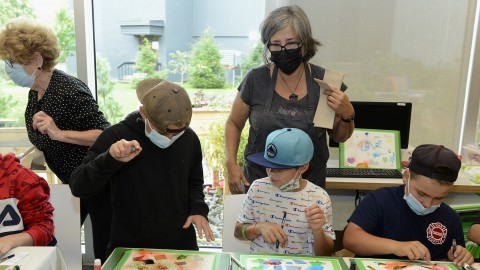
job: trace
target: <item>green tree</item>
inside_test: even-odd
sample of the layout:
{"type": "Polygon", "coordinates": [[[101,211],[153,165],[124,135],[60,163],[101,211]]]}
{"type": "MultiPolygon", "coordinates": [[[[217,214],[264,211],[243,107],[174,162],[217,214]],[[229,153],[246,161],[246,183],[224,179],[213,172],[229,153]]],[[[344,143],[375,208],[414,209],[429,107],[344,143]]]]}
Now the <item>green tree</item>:
{"type": "Polygon", "coordinates": [[[111,96],[115,83],[111,80],[110,75],[111,68],[107,59],[99,54],[97,52],[96,59],[97,87],[97,92],[99,96],[99,101],[98,101],[100,109],[105,115],[106,118],[113,124],[118,122],[123,117],[119,103],[111,96]]]}
{"type": "Polygon", "coordinates": [[[255,46],[252,51],[248,58],[248,59],[241,68],[242,68],[243,74],[245,74],[251,69],[255,67],[259,66],[263,64],[263,57],[262,53],[263,47],[263,43],[259,41],[255,46]]]}
{"type": "Polygon", "coordinates": [[[33,9],[30,4],[28,0],[2,0],[0,3],[0,25],[5,25],[9,21],[14,18],[21,17],[36,18],[33,9]]]}
{"type": "Polygon", "coordinates": [[[189,66],[190,54],[187,52],[182,52],[178,50],[177,49],[175,53],[170,53],[169,56],[173,59],[168,62],[168,66],[172,74],[180,74],[181,76],[181,83],[183,86],[184,78],[184,74],[189,71],[189,66]]]}
{"type": "MultiPolygon", "coordinates": [[[[146,38],[144,38],[143,43],[140,48],[136,56],[136,63],[134,69],[138,72],[143,74],[142,78],[153,78],[166,79],[168,75],[168,70],[164,70],[157,72],[156,70],[158,59],[157,53],[152,48],[151,42],[146,38]]],[[[132,87],[135,88],[138,83],[141,79],[134,79],[132,82],[132,87]]]]}
{"type": "Polygon", "coordinates": [[[194,88],[223,88],[225,84],[224,76],[224,72],[220,62],[221,60],[221,55],[218,47],[214,39],[211,28],[207,28],[197,42],[193,46],[191,65],[191,73],[189,73],[189,80],[194,88]]]}
{"type": "Polygon", "coordinates": [[[136,60],[135,69],[137,72],[144,73],[147,78],[155,73],[158,59],[157,54],[152,48],[151,46],[151,42],[146,38],[144,38],[143,43],[144,44],[140,45],[140,49],[138,53],[137,52],[136,60]]]}
{"type": "Polygon", "coordinates": [[[60,9],[56,15],[56,20],[55,24],[54,29],[58,37],[61,50],[60,55],[58,59],[60,63],[64,63],[67,57],[74,55],[75,47],[75,40],[74,21],[71,15],[66,9],[60,9]]]}
{"type": "Polygon", "coordinates": [[[18,103],[18,101],[14,100],[12,95],[6,94],[2,94],[4,93],[0,92],[0,108],[4,108],[1,110],[0,111],[0,118],[10,118],[11,116],[11,109],[4,109],[7,108],[15,108],[15,107],[18,103]]]}

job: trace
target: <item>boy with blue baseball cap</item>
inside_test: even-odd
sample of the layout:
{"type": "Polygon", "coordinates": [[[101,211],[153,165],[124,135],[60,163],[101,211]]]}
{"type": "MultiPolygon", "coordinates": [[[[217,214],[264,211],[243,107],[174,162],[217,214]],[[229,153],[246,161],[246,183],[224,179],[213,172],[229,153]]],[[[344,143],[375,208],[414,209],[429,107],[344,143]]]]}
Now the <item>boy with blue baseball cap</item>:
{"type": "Polygon", "coordinates": [[[236,238],[252,241],[250,253],[275,253],[313,255],[322,256],[331,255],[333,248],[335,236],[332,224],[332,208],[330,198],[325,190],[302,178],[302,174],[309,168],[309,163],[313,155],[313,144],[310,138],[304,131],[294,128],[285,128],[274,131],[267,136],[265,152],[253,154],[247,157],[251,161],[266,168],[268,177],[255,180],[248,191],[236,225],[234,234],[236,238]]]}

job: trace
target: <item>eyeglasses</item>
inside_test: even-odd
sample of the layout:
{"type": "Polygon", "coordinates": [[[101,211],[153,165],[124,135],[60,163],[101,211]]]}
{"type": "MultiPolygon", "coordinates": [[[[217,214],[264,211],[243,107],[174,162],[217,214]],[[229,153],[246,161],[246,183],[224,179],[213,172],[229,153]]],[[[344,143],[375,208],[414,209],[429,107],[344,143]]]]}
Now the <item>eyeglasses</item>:
{"type": "Polygon", "coordinates": [[[164,135],[169,134],[177,135],[178,134],[185,130],[186,130],[187,127],[184,127],[179,129],[174,129],[164,128],[166,129],[162,132],[160,134],[164,135]]]}
{"type": "Polygon", "coordinates": [[[4,60],[7,65],[11,68],[13,68],[13,61],[9,59],[5,59],[7,60],[4,60]]]}
{"type": "Polygon", "coordinates": [[[267,46],[270,52],[277,52],[283,50],[285,50],[288,54],[288,50],[297,49],[301,47],[302,43],[303,42],[291,42],[287,43],[283,46],[279,44],[270,44],[267,46]]]}

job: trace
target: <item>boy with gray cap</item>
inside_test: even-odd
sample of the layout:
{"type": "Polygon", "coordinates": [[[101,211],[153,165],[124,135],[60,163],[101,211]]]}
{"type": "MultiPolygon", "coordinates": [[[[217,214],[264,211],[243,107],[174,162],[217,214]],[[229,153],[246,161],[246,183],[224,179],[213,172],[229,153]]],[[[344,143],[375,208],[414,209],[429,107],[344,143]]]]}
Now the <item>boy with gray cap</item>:
{"type": "Polygon", "coordinates": [[[466,250],[462,225],[459,215],[443,201],[448,194],[457,178],[462,163],[454,152],[440,145],[425,144],[419,146],[413,151],[411,161],[403,174],[403,181],[405,185],[382,188],[369,192],[354,211],[345,230],[343,242],[345,248],[362,257],[397,258],[432,261],[445,260],[451,261],[460,266],[473,263],[473,256],[466,250]]]}
{"type": "Polygon", "coordinates": [[[70,184],[73,196],[90,197],[107,184],[111,183],[113,212],[110,241],[107,251],[108,255],[117,247],[198,250],[193,224],[195,224],[200,238],[204,235],[208,241],[215,240],[207,219],[209,209],[204,200],[203,187],[202,153],[199,139],[193,130],[189,128],[192,115],[192,106],[187,92],[179,85],[161,79],[146,79],[139,83],[136,90],[141,104],[139,111],[132,112],[122,121],[105,130],[92,146],[82,164],[72,173],[70,184]]]}
{"type": "Polygon", "coordinates": [[[325,190],[302,178],[302,174],[307,170],[313,155],[313,144],[310,138],[304,131],[294,128],[285,128],[274,131],[268,135],[264,152],[253,154],[247,157],[250,161],[266,168],[268,177],[254,181],[248,191],[236,224],[234,234],[236,238],[252,241],[250,253],[275,253],[324,256],[331,255],[335,237],[332,224],[332,208],[330,198],[325,190]]]}

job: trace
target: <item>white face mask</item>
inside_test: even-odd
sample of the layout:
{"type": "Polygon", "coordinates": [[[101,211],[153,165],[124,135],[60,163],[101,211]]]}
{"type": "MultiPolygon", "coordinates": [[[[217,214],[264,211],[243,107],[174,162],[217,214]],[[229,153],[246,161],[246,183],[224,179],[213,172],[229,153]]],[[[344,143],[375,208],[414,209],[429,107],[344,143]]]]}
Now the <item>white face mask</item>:
{"type": "Polygon", "coordinates": [[[146,117],[145,119],[146,124],[145,127],[145,133],[146,135],[151,141],[153,143],[157,146],[163,149],[167,148],[172,144],[182,135],[183,135],[184,131],[181,132],[174,136],[170,139],[170,138],[159,133],[154,129],[152,127],[149,123],[148,119],[146,117]],[[151,131],[149,134],[146,128],[147,124],[150,127],[151,131]]]}
{"type": "MultiPolygon", "coordinates": [[[[285,192],[291,191],[296,189],[300,187],[300,179],[301,175],[300,175],[297,177],[299,170],[298,168],[297,170],[293,179],[292,179],[288,182],[280,187],[279,188],[280,191],[285,192]]],[[[267,174],[271,179],[270,175],[271,169],[269,168],[267,168],[267,174]]]]}
{"type": "Polygon", "coordinates": [[[416,214],[419,215],[425,215],[429,214],[433,212],[440,207],[440,204],[434,205],[428,208],[424,207],[410,192],[409,186],[410,176],[409,177],[407,183],[407,190],[409,194],[403,197],[412,211],[416,214]]]}
{"type": "Polygon", "coordinates": [[[10,64],[5,63],[5,71],[12,81],[19,86],[31,88],[33,85],[35,80],[36,74],[35,76],[36,71],[31,75],[27,74],[23,67],[23,65],[16,63],[12,63],[12,66],[8,65],[10,64]]]}

